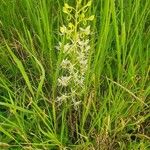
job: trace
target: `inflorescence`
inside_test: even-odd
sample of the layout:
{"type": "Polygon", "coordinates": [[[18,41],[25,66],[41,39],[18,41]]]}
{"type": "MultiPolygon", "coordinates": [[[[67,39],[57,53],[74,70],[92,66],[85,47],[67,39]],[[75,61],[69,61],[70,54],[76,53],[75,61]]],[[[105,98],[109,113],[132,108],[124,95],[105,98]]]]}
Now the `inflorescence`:
{"type": "Polygon", "coordinates": [[[58,80],[58,86],[62,89],[57,98],[57,103],[58,101],[60,105],[64,102],[67,102],[67,100],[71,101],[71,105],[72,103],[77,110],[77,106],[81,103],[81,96],[79,93],[84,89],[86,73],[88,68],[88,60],[90,49],[90,40],[91,28],[88,21],[92,21],[94,19],[94,15],[88,17],[87,18],[86,13],[88,9],[91,5],[91,1],[89,1],[86,5],[82,6],[81,4],[81,0],[76,0],[76,5],[77,6],[73,7],[65,3],[64,7],[63,8],[63,12],[66,14],[67,18],[68,25],[62,25],[60,28],[60,35],[64,37],[65,38],[65,42],[59,42],[58,46],[56,46],[57,50],[61,51],[63,54],[63,58],[60,64],[60,70],[58,80]]]}

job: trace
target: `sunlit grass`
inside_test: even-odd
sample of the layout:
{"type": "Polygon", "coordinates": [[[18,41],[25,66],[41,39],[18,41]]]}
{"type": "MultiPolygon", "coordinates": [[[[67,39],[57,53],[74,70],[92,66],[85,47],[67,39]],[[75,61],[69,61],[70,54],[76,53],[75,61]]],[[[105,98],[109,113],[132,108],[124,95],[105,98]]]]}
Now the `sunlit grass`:
{"type": "MultiPolygon", "coordinates": [[[[64,57],[61,51],[57,50],[58,43],[62,41],[63,45],[67,41],[65,36],[60,35],[60,27],[69,24],[66,14],[62,12],[65,2],[76,9],[76,0],[68,1],[56,0],[41,0],[37,1],[33,0],[2,0],[0,7],[0,106],[0,149],[20,150],[23,149],[39,149],[43,150],[56,149],[82,149],[89,150],[93,149],[108,150],[144,149],[146,150],[150,148],[150,115],[149,111],[150,105],[150,10],[150,1],[142,0],[134,0],[130,1],[122,0],[93,0],[91,5],[85,14],[87,16],[95,16],[85,26],[90,25],[91,32],[89,39],[90,50],[88,57],[88,66],[85,77],[84,88],[81,89],[74,83],[64,90],[62,86],[58,86],[58,79],[61,73],[60,65],[64,57]],[[78,88],[76,95],[80,102],[77,108],[72,105],[71,100],[60,103],[57,102],[57,97],[73,88],[78,88]]],[[[82,0],[81,9],[90,1],[86,0],[82,0]]],[[[73,63],[77,60],[70,54],[69,58],[73,63]]]]}

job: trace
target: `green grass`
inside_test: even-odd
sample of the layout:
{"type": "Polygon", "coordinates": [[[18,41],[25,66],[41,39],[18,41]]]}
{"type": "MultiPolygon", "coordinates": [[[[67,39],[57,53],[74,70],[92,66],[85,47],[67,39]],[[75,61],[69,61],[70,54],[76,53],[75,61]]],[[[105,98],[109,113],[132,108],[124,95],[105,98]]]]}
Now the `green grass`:
{"type": "MultiPolygon", "coordinates": [[[[0,9],[0,149],[17,150],[53,150],[57,149],[94,150],[146,150],[150,149],[150,51],[150,0],[93,0],[91,6],[86,13],[87,16],[95,15],[95,19],[90,22],[92,33],[90,37],[90,50],[88,68],[86,75],[86,81],[83,90],[78,90],[79,99],[81,102],[77,110],[68,102],[59,105],[56,101],[58,94],[63,93],[63,89],[57,85],[57,79],[60,73],[60,64],[64,54],[55,49],[60,41],[65,44],[67,38],[59,35],[59,28],[64,24],[68,24],[65,13],[63,13],[63,7],[65,2],[72,6],[76,6],[76,0],[69,1],[65,0],[1,0],[0,9]]],[[[82,5],[85,6],[89,0],[82,0],[82,5]]]]}

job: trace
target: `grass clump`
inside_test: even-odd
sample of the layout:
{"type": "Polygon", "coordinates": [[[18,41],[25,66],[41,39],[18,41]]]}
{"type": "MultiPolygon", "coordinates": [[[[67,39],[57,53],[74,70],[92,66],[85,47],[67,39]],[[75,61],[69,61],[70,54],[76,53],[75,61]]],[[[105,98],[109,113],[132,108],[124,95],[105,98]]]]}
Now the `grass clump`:
{"type": "Polygon", "coordinates": [[[0,149],[16,149],[20,150],[25,149],[39,149],[43,150],[68,149],[103,150],[150,149],[150,115],[149,111],[150,105],[150,34],[150,1],[134,0],[128,2],[124,0],[92,0],[53,1],[43,0],[36,1],[34,0],[6,0],[2,1],[0,7],[0,46],[0,149]]]}

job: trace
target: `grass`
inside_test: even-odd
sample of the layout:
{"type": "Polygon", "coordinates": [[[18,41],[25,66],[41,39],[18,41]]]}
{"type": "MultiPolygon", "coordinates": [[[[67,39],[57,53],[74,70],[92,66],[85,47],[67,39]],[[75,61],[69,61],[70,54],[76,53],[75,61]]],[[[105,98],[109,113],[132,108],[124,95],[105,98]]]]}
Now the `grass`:
{"type": "MultiPolygon", "coordinates": [[[[148,150],[150,147],[150,115],[149,111],[150,107],[150,37],[150,1],[146,0],[132,0],[128,1],[124,0],[93,0],[91,5],[85,14],[88,16],[95,15],[94,20],[87,23],[91,28],[92,32],[90,36],[90,50],[88,58],[88,69],[86,73],[84,88],[79,90],[76,94],[81,102],[76,110],[70,101],[65,102],[60,105],[56,100],[58,95],[64,92],[63,88],[57,85],[57,79],[61,73],[60,68],[60,64],[64,56],[61,52],[55,49],[59,42],[65,43],[67,41],[66,37],[59,34],[59,30],[62,25],[68,25],[66,15],[63,11],[64,2],[72,6],[76,6],[76,1],[58,0],[38,0],[2,0],[0,7],[0,105],[0,149],[19,150],[39,150],[59,149],[94,150],[148,150]]],[[[82,0],[82,4],[81,8],[87,4],[88,0],[82,0]]],[[[74,87],[74,83],[67,90],[74,87]]],[[[75,57],[69,56],[74,61],[75,57]]]]}

